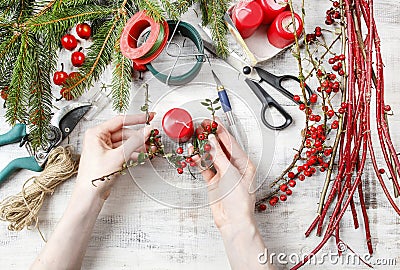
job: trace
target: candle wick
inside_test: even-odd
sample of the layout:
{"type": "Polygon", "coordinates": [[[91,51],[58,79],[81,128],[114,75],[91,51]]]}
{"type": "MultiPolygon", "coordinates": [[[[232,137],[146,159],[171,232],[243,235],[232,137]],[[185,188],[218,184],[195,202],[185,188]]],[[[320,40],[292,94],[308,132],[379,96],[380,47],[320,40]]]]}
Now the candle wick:
{"type": "Polygon", "coordinates": [[[183,125],[187,128],[190,128],[186,123],[181,121],[175,120],[175,124],[179,123],[183,125]]]}

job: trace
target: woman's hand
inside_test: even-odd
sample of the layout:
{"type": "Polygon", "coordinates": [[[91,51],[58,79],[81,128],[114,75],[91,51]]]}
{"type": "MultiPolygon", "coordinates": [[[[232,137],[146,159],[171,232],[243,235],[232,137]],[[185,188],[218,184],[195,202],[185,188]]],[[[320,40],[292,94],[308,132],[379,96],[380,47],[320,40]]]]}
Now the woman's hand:
{"type": "MultiPolygon", "coordinates": [[[[254,166],[247,155],[232,136],[220,122],[216,132],[217,137],[211,134],[207,137],[212,147],[211,153],[214,158],[213,163],[214,169],[206,169],[201,172],[208,186],[208,194],[210,205],[216,226],[222,231],[226,229],[232,229],[232,226],[237,227],[243,225],[245,226],[253,222],[255,199],[255,191],[253,187],[253,183],[256,171],[254,166]]],[[[199,162],[199,157],[194,160],[199,162]]]]}
{"type": "MultiPolygon", "coordinates": [[[[87,191],[93,194],[98,195],[105,200],[109,196],[115,177],[105,181],[95,181],[96,188],[92,183],[92,180],[102,177],[120,169],[126,160],[124,159],[136,159],[139,153],[147,151],[145,143],[149,136],[152,129],[151,125],[143,128],[135,130],[128,127],[146,123],[146,114],[139,114],[134,115],[118,116],[102,124],[87,130],[85,134],[82,153],[78,173],[77,181],[78,187],[87,191]]],[[[154,113],[150,113],[150,120],[154,117],[154,113]]]]}

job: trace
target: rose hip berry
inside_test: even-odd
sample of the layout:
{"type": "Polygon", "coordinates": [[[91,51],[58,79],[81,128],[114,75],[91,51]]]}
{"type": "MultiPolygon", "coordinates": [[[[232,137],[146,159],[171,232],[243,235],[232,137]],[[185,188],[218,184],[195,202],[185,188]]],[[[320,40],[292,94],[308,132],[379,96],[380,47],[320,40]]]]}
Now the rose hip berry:
{"type": "Polygon", "coordinates": [[[212,148],[210,144],[205,144],[204,147],[204,151],[208,152],[211,151],[212,148]]]}
{"type": "Polygon", "coordinates": [[[178,174],[182,174],[183,173],[183,169],[181,168],[177,168],[177,172],[178,174]]]}
{"type": "Polygon", "coordinates": [[[182,154],[183,152],[183,148],[182,147],[178,147],[176,150],[177,155],[178,154],[182,154]]]}

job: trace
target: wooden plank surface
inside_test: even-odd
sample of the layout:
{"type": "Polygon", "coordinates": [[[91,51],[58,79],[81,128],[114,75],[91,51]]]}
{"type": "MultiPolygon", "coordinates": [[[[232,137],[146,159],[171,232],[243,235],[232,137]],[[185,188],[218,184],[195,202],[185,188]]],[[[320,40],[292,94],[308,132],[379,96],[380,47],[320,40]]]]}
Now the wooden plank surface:
{"type": "MultiPolygon", "coordinates": [[[[153,165],[147,164],[138,168],[118,181],[97,222],[84,262],[83,269],[229,269],[228,263],[220,236],[213,222],[209,208],[203,204],[206,200],[202,179],[194,181],[187,175],[180,177],[163,161],[155,161],[153,165]],[[171,189],[164,190],[165,185],[171,189]]],[[[304,117],[297,108],[278,95],[274,95],[294,118],[294,124],[283,131],[274,133],[259,124],[259,103],[238,75],[219,60],[211,59],[215,69],[229,90],[236,116],[241,126],[242,135],[247,139],[246,147],[254,163],[258,165],[257,183],[271,182],[287,165],[300,141],[300,131],[303,127],[304,117]]],[[[314,235],[306,240],[303,233],[315,216],[319,194],[323,183],[323,174],[297,185],[288,201],[255,216],[270,253],[301,254],[308,251],[316,245],[320,239],[314,235]]],[[[400,111],[399,87],[400,59],[400,23],[399,19],[400,5],[397,1],[375,1],[375,15],[381,37],[383,58],[385,66],[386,100],[395,113],[390,119],[392,137],[396,147],[400,150],[400,121],[396,114],[400,111]]],[[[399,266],[400,220],[386,200],[369,162],[364,176],[365,180],[366,201],[370,220],[374,254],[373,259],[396,259],[399,266]]],[[[149,73],[144,78],[149,81],[152,106],[158,113],[154,123],[159,124],[164,112],[173,106],[189,107],[198,118],[206,116],[205,112],[192,105],[204,97],[215,96],[209,68],[205,63],[199,75],[190,85],[183,87],[168,87],[151,78],[149,73]]],[[[44,244],[36,230],[13,232],[7,231],[7,224],[3,222],[0,226],[0,269],[27,269],[44,244]]],[[[46,237],[50,236],[62,214],[70,197],[74,183],[73,178],[59,187],[53,195],[46,200],[40,213],[40,227],[46,237]]],[[[351,214],[347,212],[341,224],[342,232],[341,236],[350,247],[362,255],[366,253],[363,225],[358,231],[352,228],[351,214]]],[[[297,74],[296,61],[288,50],[262,65],[275,74],[297,74]]],[[[83,134],[86,129],[112,117],[115,113],[108,106],[95,120],[79,122],[69,141],[79,153],[83,134]]],[[[316,25],[321,25],[327,5],[314,0],[307,1],[307,28],[310,32],[316,25]]],[[[20,171],[0,187],[0,199],[20,191],[24,181],[36,173],[20,171]]],[[[26,155],[25,150],[13,145],[1,146],[0,163],[2,168],[10,159],[26,155]]],[[[132,86],[132,105],[129,112],[137,112],[143,101],[143,92],[139,88],[142,81],[136,81],[132,86]]],[[[363,265],[331,264],[327,258],[323,269],[368,269],[363,265]]],[[[0,135],[9,129],[4,118],[5,109],[0,109],[0,135]]],[[[336,252],[334,241],[330,241],[324,250],[327,254],[336,252]]],[[[191,9],[186,19],[194,23],[198,20],[191,9]]],[[[256,194],[260,196],[269,189],[265,183],[256,194]]],[[[108,69],[101,81],[109,82],[111,73],[108,69]]],[[[376,266],[375,269],[398,269],[398,266],[376,266]]],[[[290,265],[278,264],[279,269],[288,269],[290,265]]],[[[62,53],[61,58],[67,63],[68,55],[62,53]]],[[[313,264],[303,269],[317,269],[313,264]]],[[[378,159],[382,165],[382,157],[379,152],[378,159]]],[[[54,87],[54,95],[60,90],[54,87]]]]}

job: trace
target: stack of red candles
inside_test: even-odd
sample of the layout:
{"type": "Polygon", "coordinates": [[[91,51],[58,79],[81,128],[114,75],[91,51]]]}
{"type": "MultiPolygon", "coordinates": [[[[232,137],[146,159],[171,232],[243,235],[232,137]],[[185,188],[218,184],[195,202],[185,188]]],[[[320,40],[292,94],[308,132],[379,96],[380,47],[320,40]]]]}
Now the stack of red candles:
{"type": "MultiPolygon", "coordinates": [[[[255,1],[243,1],[236,4],[232,11],[232,20],[240,34],[244,39],[250,37],[257,29],[262,24],[267,24],[268,26],[267,34],[269,42],[275,47],[280,48],[284,48],[293,43],[295,38],[294,35],[294,27],[291,12],[286,10],[288,6],[287,4],[287,0],[259,0],[255,1]]],[[[296,34],[298,37],[301,35],[303,27],[303,22],[298,14],[295,14],[296,30],[296,34]]]]}

